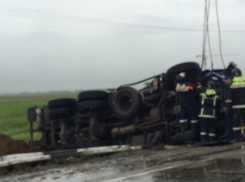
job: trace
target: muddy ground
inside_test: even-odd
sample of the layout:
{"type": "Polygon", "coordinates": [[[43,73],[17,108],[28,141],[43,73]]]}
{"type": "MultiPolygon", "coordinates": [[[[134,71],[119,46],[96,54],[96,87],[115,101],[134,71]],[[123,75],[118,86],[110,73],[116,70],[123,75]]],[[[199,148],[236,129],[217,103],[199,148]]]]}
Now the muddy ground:
{"type": "Polygon", "coordinates": [[[20,140],[15,140],[5,135],[1,134],[0,135],[0,156],[11,154],[21,153],[25,153],[30,151],[30,149],[29,147],[24,141],[20,140]]]}
{"type": "MultiPolygon", "coordinates": [[[[200,167],[209,165],[217,171],[220,164],[222,165],[222,169],[237,166],[242,167],[242,171],[245,171],[243,167],[245,154],[244,153],[244,143],[240,142],[226,145],[212,146],[178,146],[174,147],[170,146],[162,147],[155,147],[149,150],[130,151],[109,155],[87,157],[83,156],[77,157],[72,157],[56,160],[43,164],[39,164],[34,168],[23,171],[16,171],[13,173],[9,173],[1,176],[0,182],[13,181],[23,181],[36,182],[40,181],[44,182],[63,181],[73,182],[80,181],[128,181],[154,182],[169,179],[172,181],[182,181],[177,179],[188,174],[194,174],[196,169],[200,169],[200,167]],[[189,165],[196,165],[188,171],[183,170],[189,165]],[[177,172],[166,173],[166,171],[172,169],[178,169],[177,172]],[[153,173],[159,172],[158,177],[153,177],[153,173]],[[227,161],[230,156],[234,156],[232,161],[227,161]],[[235,157],[239,157],[239,159],[234,159],[235,157]],[[209,164],[210,161],[213,165],[209,164]]],[[[245,173],[243,174],[232,175],[239,179],[245,179],[245,173]]],[[[206,168],[201,170],[201,174],[213,174],[210,172],[204,171],[210,169],[206,168]]],[[[231,179],[225,180],[220,181],[232,181],[231,179]]],[[[215,175],[214,181],[218,181],[215,175]]],[[[202,179],[199,174],[197,177],[202,179]]],[[[194,181],[192,176],[192,181],[194,181]]]]}
{"type": "MultiPolygon", "coordinates": [[[[28,144],[21,140],[15,140],[8,136],[1,134],[0,135],[0,157],[5,155],[21,153],[25,153],[30,152],[30,148],[28,144]]],[[[15,165],[14,168],[12,167],[14,166],[8,167],[0,168],[0,175],[8,173],[9,171],[13,171],[13,169],[15,168],[16,171],[21,171],[23,170],[32,168],[33,167],[29,164],[18,164],[20,165],[15,165]]]]}

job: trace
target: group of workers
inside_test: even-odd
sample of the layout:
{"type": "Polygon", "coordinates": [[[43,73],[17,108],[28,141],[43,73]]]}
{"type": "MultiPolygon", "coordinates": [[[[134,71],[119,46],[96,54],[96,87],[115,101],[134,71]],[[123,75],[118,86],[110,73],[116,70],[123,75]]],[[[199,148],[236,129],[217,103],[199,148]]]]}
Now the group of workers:
{"type": "Polygon", "coordinates": [[[179,122],[181,133],[177,137],[173,136],[173,140],[193,140],[198,141],[204,144],[207,143],[215,143],[221,141],[242,141],[244,138],[243,134],[245,127],[245,80],[242,76],[241,71],[234,62],[231,62],[227,68],[225,74],[221,74],[213,71],[211,71],[202,76],[197,85],[196,84],[189,82],[186,77],[186,73],[182,72],[176,77],[176,91],[180,107],[179,118],[179,122]],[[218,131],[224,131],[221,135],[218,131]],[[224,130],[221,129],[222,125],[224,126],[224,130]]]}

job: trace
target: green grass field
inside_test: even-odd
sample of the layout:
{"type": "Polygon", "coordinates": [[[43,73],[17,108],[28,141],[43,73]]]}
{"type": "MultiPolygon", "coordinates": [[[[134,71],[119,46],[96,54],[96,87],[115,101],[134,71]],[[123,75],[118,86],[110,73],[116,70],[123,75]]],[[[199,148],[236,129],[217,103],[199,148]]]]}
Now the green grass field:
{"type": "MultiPolygon", "coordinates": [[[[27,108],[34,106],[42,107],[42,106],[47,104],[48,101],[57,98],[75,98],[77,97],[77,93],[73,92],[70,92],[66,93],[49,94],[27,95],[5,96],[0,96],[0,134],[4,134],[16,139],[25,140],[23,141],[28,142],[30,137],[29,128],[29,122],[27,119],[27,108]]],[[[35,139],[41,138],[40,133],[35,133],[34,138],[35,139]]],[[[34,121],[34,126],[35,128],[36,124],[34,121]]]]}

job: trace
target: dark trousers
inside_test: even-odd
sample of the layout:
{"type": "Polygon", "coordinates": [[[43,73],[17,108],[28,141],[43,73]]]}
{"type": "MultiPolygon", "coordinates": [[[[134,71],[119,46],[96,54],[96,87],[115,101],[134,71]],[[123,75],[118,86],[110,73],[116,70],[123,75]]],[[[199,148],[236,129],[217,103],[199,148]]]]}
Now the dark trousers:
{"type": "Polygon", "coordinates": [[[242,131],[244,130],[245,126],[245,108],[241,108],[243,109],[234,109],[233,112],[234,110],[233,125],[233,136],[235,141],[242,139],[243,135],[242,137],[242,131]]]}
{"type": "Polygon", "coordinates": [[[179,122],[182,129],[183,130],[188,130],[191,124],[191,128],[192,130],[196,130],[198,125],[197,114],[197,108],[195,104],[191,103],[186,104],[185,102],[185,104],[181,103],[180,105],[180,109],[179,122]],[[190,120],[190,123],[187,121],[190,120]]]}
{"type": "Polygon", "coordinates": [[[233,109],[232,109],[229,107],[227,107],[226,110],[224,117],[225,123],[225,133],[218,139],[221,140],[228,140],[232,139],[233,129],[233,117],[234,119],[233,113],[233,109]]]}
{"type": "Polygon", "coordinates": [[[217,122],[217,119],[213,118],[199,118],[200,126],[201,132],[200,130],[201,142],[212,142],[216,141],[217,122]]]}

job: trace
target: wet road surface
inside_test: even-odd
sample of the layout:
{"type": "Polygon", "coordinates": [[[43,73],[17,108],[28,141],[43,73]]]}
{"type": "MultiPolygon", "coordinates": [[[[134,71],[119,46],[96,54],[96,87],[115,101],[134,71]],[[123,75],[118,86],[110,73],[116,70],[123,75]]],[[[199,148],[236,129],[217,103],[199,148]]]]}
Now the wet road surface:
{"type": "Polygon", "coordinates": [[[211,147],[183,146],[165,150],[146,150],[129,153],[125,153],[121,155],[112,157],[103,157],[91,161],[89,160],[84,163],[73,165],[66,167],[52,169],[40,171],[33,173],[3,177],[0,181],[8,181],[47,182],[118,182],[155,182],[164,181],[169,182],[192,181],[205,182],[203,181],[216,182],[220,181],[225,182],[239,182],[245,182],[245,157],[244,142],[220,146],[211,147]]]}

